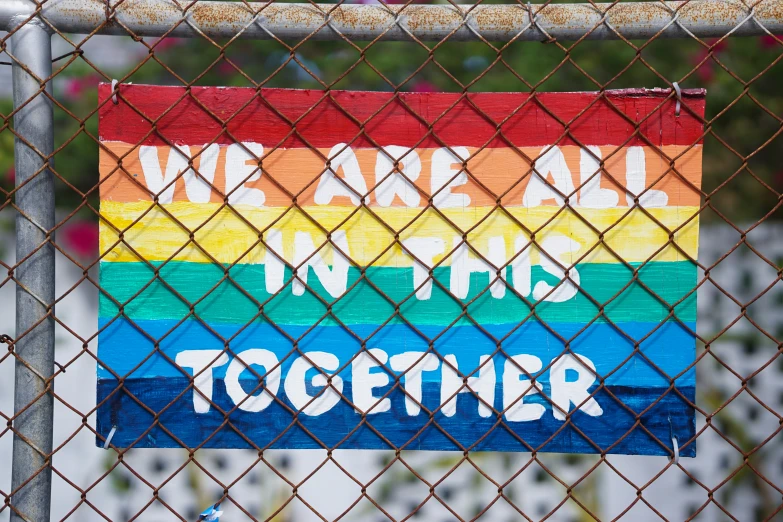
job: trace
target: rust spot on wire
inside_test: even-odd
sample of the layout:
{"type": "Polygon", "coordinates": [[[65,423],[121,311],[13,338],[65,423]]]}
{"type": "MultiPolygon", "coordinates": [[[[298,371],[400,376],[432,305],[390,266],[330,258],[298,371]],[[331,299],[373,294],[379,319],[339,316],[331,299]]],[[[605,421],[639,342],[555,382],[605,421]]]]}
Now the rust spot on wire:
{"type": "MultiPolygon", "coordinates": [[[[474,18],[478,27],[482,29],[489,28],[506,31],[513,31],[518,28],[523,27],[529,22],[528,10],[524,7],[519,5],[497,5],[493,9],[481,8],[474,10],[474,18]]],[[[533,6],[533,11],[541,6],[533,6]]]]}
{"type": "Polygon", "coordinates": [[[238,25],[243,23],[247,23],[253,18],[247,7],[240,3],[207,3],[205,2],[196,4],[189,10],[192,20],[202,29],[216,28],[222,25],[238,25]]]}

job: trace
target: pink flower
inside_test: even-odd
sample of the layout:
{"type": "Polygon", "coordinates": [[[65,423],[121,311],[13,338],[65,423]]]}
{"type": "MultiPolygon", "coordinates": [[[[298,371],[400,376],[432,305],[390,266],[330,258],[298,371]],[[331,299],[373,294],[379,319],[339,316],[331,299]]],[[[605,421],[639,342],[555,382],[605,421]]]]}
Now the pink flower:
{"type": "Polygon", "coordinates": [[[237,72],[236,68],[227,61],[221,61],[216,68],[218,73],[225,75],[229,75],[234,74],[237,72]]]}
{"type": "Polygon", "coordinates": [[[71,254],[83,258],[90,258],[95,256],[98,250],[98,228],[97,223],[89,221],[78,221],[67,224],[61,231],[64,249],[71,254]]]}
{"type": "Polygon", "coordinates": [[[66,78],[63,94],[65,98],[72,101],[80,99],[84,94],[86,90],[97,87],[97,85],[100,79],[98,75],[94,74],[91,74],[84,77],[74,78],[66,78]]]}
{"type": "Polygon", "coordinates": [[[710,58],[710,54],[707,49],[703,49],[692,58],[692,62],[695,66],[701,63],[696,72],[698,77],[702,83],[709,83],[714,77],[716,63],[710,58]]]}
{"type": "Polygon", "coordinates": [[[709,51],[705,48],[699,50],[699,52],[693,55],[691,61],[695,66],[703,61],[708,64],[709,58],[709,51]]]}
{"type": "Polygon", "coordinates": [[[411,92],[438,92],[441,90],[437,86],[425,80],[421,80],[412,85],[411,92]]]}
{"type": "Polygon", "coordinates": [[[7,183],[12,186],[15,184],[15,169],[12,165],[6,172],[4,178],[7,183]]]}
{"type": "Polygon", "coordinates": [[[164,51],[178,46],[184,43],[185,39],[181,38],[171,37],[159,38],[154,44],[153,42],[154,50],[157,51],[164,51]]]}
{"type": "Polygon", "coordinates": [[[711,82],[714,78],[715,74],[714,68],[714,64],[708,62],[703,65],[696,71],[698,76],[702,83],[707,83],[711,82]]]}
{"type": "Polygon", "coordinates": [[[713,38],[705,41],[712,47],[713,53],[717,54],[725,50],[728,46],[728,39],[721,40],[717,38],[713,38]]]}
{"type": "Polygon", "coordinates": [[[82,93],[84,88],[82,82],[80,78],[67,78],[66,81],[63,94],[66,99],[71,100],[76,100],[80,97],[82,93]]]}
{"type": "Polygon", "coordinates": [[[765,35],[760,38],[760,44],[762,48],[767,49],[771,49],[776,47],[780,45],[779,38],[781,37],[775,38],[777,37],[769,35],[765,35]]]}

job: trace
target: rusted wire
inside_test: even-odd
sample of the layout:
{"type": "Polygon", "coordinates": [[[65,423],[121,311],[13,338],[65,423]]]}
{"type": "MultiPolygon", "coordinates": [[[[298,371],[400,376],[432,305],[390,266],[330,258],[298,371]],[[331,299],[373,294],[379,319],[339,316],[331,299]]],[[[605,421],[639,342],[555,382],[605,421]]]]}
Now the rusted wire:
{"type": "MultiPolygon", "coordinates": [[[[334,78],[321,78],[318,71],[302,59],[299,51],[324,27],[339,33],[331,15],[346,2],[342,0],[334,4],[310,4],[324,16],[310,35],[295,43],[274,34],[267,35],[282,48],[287,57],[267,79],[254,79],[227,52],[242,36],[241,33],[221,41],[202,32],[190,22],[188,14],[195,4],[189,0],[174,1],[182,16],[163,38],[177,32],[177,27],[190,26],[206,50],[217,53],[216,61],[227,63],[257,92],[248,102],[262,101],[261,89],[272,83],[289,64],[300,68],[320,86],[311,108],[293,120],[270,104],[265,105],[291,129],[288,137],[295,137],[327,166],[333,158],[325,157],[296,127],[325,100],[355,123],[358,131],[347,147],[361,138],[380,150],[381,147],[367,131],[368,124],[391,104],[404,107],[426,130],[419,141],[432,138],[459,157],[449,144],[438,138],[436,128],[447,116],[448,111],[431,119],[419,114],[400,94],[409,89],[414,79],[429,66],[458,86],[459,96],[451,108],[462,102],[472,103],[469,94],[497,66],[527,88],[531,97],[500,122],[473,105],[478,116],[495,127],[494,138],[502,140],[531,166],[505,193],[493,193],[467,166],[487,146],[485,145],[464,160],[463,170],[475,186],[480,187],[496,203],[468,229],[463,229],[432,203],[434,196],[412,182],[398,164],[364,194],[354,193],[361,201],[352,212],[331,230],[316,219],[300,201],[319,179],[321,172],[296,193],[288,189],[263,163],[279,146],[265,151],[262,157],[253,157],[264,177],[284,193],[291,203],[281,217],[263,228],[256,227],[229,199],[230,194],[211,184],[193,164],[198,155],[189,159],[188,165],[203,182],[210,183],[210,188],[222,201],[214,215],[227,210],[258,238],[245,253],[228,265],[222,263],[195,238],[209,221],[192,228],[158,202],[158,195],[150,193],[122,164],[140,145],[120,157],[115,157],[116,168],[86,188],[75,185],[70,177],[57,169],[55,158],[68,151],[74,140],[87,140],[98,150],[112,154],[87,124],[97,118],[98,106],[82,115],[45,88],[66,77],[69,70],[84,66],[107,83],[114,79],[92,62],[82,45],[110,25],[114,32],[123,32],[144,48],[145,54],[123,77],[115,79],[119,101],[134,110],[139,118],[151,124],[152,134],[171,148],[177,145],[157,127],[164,115],[153,117],[123,96],[122,85],[131,81],[145,67],[162,68],[172,80],[185,88],[178,102],[191,101],[220,126],[220,131],[204,150],[223,136],[237,142],[228,125],[238,116],[217,114],[194,97],[190,88],[203,84],[206,70],[189,80],[161,57],[157,46],[162,42],[136,33],[114,14],[121,3],[105,0],[105,18],[97,23],[96,30],[82,38],[60,32],[54,26],[49,27],[58,36],[75,48],[54,59],[59,66],[49,78],[41,78],[40,94],[49,98],[60,116],[78,128],[51,155],[43,155],[58,182],[80,200],[62,212],[54,229],[46,230],[46,242],[40,248],[53,247],[61,258],[81,272],[79,280],[69,288],[59,291],[56,302],[47,311],[63,333],[77,340],[83,348],[72,359],[56,363],[57,371],[51,377],[40,376],[46,382],[47,393],[51,393],[59,403],[85,420],[81,426],[64,438],[48,457],[49,466],[61,480],[80,493],[81,497],[66,516],[85,506],[108,518],[90,499],[89,495],[103,480],[120,467],[150,489],[149,502],[131,514],[131,519],[146,519],[147,509],[154,502],[166,508],[173,517],[184,520],[186,516],[167,503],[158,491],[190,465],[197,468],[223,491],[223,501],[232,505],[254,521],[259,518],[251,512],[246,499],[235,497],[230,489],[258,465],[268,466],[286,484],[285,499],[265,520],[271,520],[295,500],[311,509],[319,518],[327,519],[301,494],[301,487],[328,463],[338,468],[361,489],[361,496],[337,518],[342,518],[364,500],[389,520],[394,520],[387,507],[369,491],[394,465],[401,465],[428,489],[428,495],[415,504],[405,518],[415,515],[429,502],[437,503],[458,520],[474,520],[485,514],[496,501],[508,503],[523,518],[542,517],[528,513],[507,493],[511,483],[528,469],[537,468],[565,490],[564,498],[542,518],[559,517],[558,511],[567,501],[597,520],[601,516],[576,488],[600,467],[619,475],[623,481],[636,490],[637,499],[622,512],[627,513],[638,502],[664,519],[661,506],[655,506],[645,495],[670,467],[681,471],[700,489],[703,502],[688,519],[696,519],[709,506],[717,507],[727,518],[737,519],[719,498],[719,490],[740,473],[751,474],[777,493],[783,495],[783,485],[768,479],[756,464],[761,449],[783,430],[783,415],[766,403],[770,400],[757,394],[749,383],[768,366],[778,362],[783,345],[778,333],[768,331],[747,310],[782,280],[780,261],[767,258],[748,238],[750,231],[770,219],[783,203],[781,194],[752,169],[752,158],[772,141],[761,144],[754,151],[743,153],[713,130],[716,121],[748,97],[781,125],[773,137],[783,133],[783,115],[754,99],[749,87],[780,61],[780,55],[754,77],[745,80],[732,71],[732,64],[723,62],[715,47],[726,38],[709,41],[691,35],[689,38],[704,48],[703,58],[679,82],[669,82],[672,75],[659,72],[642,53],[665,29],[645,42],[631,41],[617,33],[622,45],[634,54],[629,62],[605,82],[595,78],[573,56],[573,50],[596,31],[615,31],[606,15],[582,37],[570,45],[547,34],[537,22],[536,13],[550,4],[557,5],[548,0],[542,4],[518,3],[528,21],[522,33],[500,45],[477,34],[473,39],[484,44],[482,49],[493,56],[486,68],[470,81],[462,81],[438,61],[438,54],[447,50],[450,38],[467,27],[468,13],[465,12],[463,22],[445,38],[435,43],[421,41],[400,22],[393,30],[407,32],[408,45],[427,54],[423,63],[397,82],[384,73],[369,57],[384,35],[378,37],[362,46],[340,33],[338,39],[344,50],[357,53],[356,63],[334,78]],[[316,298],[326,311],[313,325],[329,320],[346,330],[363,348],[334,373],[347,369],[361,353],[366,353],[368,339],[391,321],[400,321],[427,341],[429,354],[435,354],[443,365],[448,365],[466,382],[469,377],[477,377],[480,367],[467,374],[458,369],[436,351],[437,340],[444,334],[431,339],[406,318],[402,306],[416,295],[416,287],[403,299],[394,299],[374,283],[366,271],[394,248],[403,248],[400,235],[404,230],[395,229],[369,205],[366,198],[385,181],[398,174],[415,187],[426,203],[418,215],[431,212],[463,238],[463,243],[446,252],[439,263],[429,269],[432,271],[442,266],[464,243],[470,250],[471,256],[489,263],[488,259],[470,243],[470,235],[486,224],[498,212],[512,221],[531,238],[527,246],[541,250],[540,238],[547,227],[566,214],[590,230],[600,239],[569,266],[560,266],[569,282],[596,308],[595,317],[571,338],[565,338],[541,318],[541,301],[533,302],[508,285],[506,291],[512,293],[530,309],[528,316],[519,318],[519,325],[502,338],[495,337],[471,315],[472,305],[488,293],[493,283],[503,283],[500,270],[505,270],[514,260],[510,260],[491,278],[485,289],[468,302],[458,298],[443,284],[433,277],[430,282],[462,309],[450,326],[464,319],[478,327],[497,348],[491,355],[509,358],[503,344],[527,321],[539,321],[555,339],[564,344],[563,354],[573,353],[571,344],[595,322],[606,322],[634,348],[617,366],[618,369],[634,359],[652,367],[668,383],[664,394],[642,411],[635,411],[604,385],[610,375],[597,375],[600,384],[590,396],[607,395],[637,421],[634,427],[643,431],[674,458],[671,440],[660,440],[640,422],[667,394],[675,395],[698,413],[704,423],[692,440],[676,440],[681,449],[710,431],[741,455],[741,464],[727,472],[718,483],[701,480],[676,458],[663,465],[660,472],[643,484],[626,477],[607,454],[625,439],[605,448],[588,439],[598,456],[593,464],[578,477],[562,477],[539,454],[561,431],[535,446],[508,429],[522,447],[526,448],[530,458],[503,481],[481,467],[481,462],[473,451],[489,434],[484,435],[468,447],[461,443],[436,421],[440,408],[431,409],[409,394],[401,383],[402,376],[375,360],[389,376],[394,386],[379,401],[396,392],[415,402],[429,419],[424,428],[434,428],[462,451],[455,457],[455,463],[434,480],[409,463],[405,450],[414,449],[408,445],[397,446],[372,425],[372,417],[362,413],[356,427],[334,446],[321,442],[300,420],[298,412],[275,396],[274,400],[291,414],[292,422],[280,432],[278,439],[295,426],[307,433],[326,451],[324,460],[304,477],[296,478],[289,471],[276,466],[267,451],[275,441],[260,447],[231,419],[239,404],[226,411],[210,400],[210,405],[225,418],[213,436],[221,430],[234,431],[257,453],[257,459],[231,483],[222,483],[216,474],[199,461],[199,451],[210,438],[198,447],[189,447],[160,421],[167,409],[155,411],[124,387],[127,378],[155,356],[177,365],[161,348],[162,338],[155,338],[124,311],[145,289],[122,301],[101,286],[94,270],[114,247],[121,246],[146,265],[153,275],[149,283],[158,282],[189,310],[167,334],[192,319],[222,342],[224,353],[241,360],[241,353],[236,353],[231,344],[240,333],[226,339],[198,314],[198,306],[206,301],[212,292],[225,285],[239,291],[258,311],[248,323],[262,319],[291,342],[292,351],[279,362],[278,369],[287,358],[304,357],[308,355],[299,346],[310,330],[296,338],[276,323],[268,312],[273,298],[261,301],[243,288],[230,271],[239,264],[247,253],[260,246],[273,252],[272,246],[268,243],[269,232],[289,212],[304,216],[326,237],[313,254],[297,267],[285,264],[295,274],[285,284],[297,282],[316,298]],[[679,84],[693,76],[704,63],[712,63],[742,86],[742,93],[705,120],[703,137],[732,152],[740,164],[715,188],[697,188],[688,181],[675,164],[679,157],[672,158],[657,144],[649,141],[640,130],[647,118],[633,121],[615,107],[615,112],[634,128],[632,136],[644,140],[668,166],[655,182],[674,175],[699,196],[701,203],[695,216],[672,231],[642,204],[644,193],[634,195],[625,215],[603,230],[590,221],[580,206],[574,204],[580,185],[570,194],[557,193],[564,201],[562,208],[537,228],[531,228],[518,220],[503,205],[504,197],[525,180],[540,174],[533,165],[544,155],[529,157],[503,134],[503,123],[523,110],[534,105],[563,127],[561,138],[568,138],[584,149],[589,145],[581,142],[572,133],[573,122],[597,104],[614,105],[606,91],[632,67],[640,67],[672,89],[666,102],[677,101],[678,113],[681,101],[683,114],[689,114],[688,102],[681,100],[679,84]],[[87,419],[95,416],[97,408],[121,394],[151,416],[153,422],[137,442],[151,436],[154,429],[164,433],[188,452],[184,463],[160,483],[150,481],[141,470],[136,469],[125,459],[130,448],[116,448],[109,439],[104,441],[114,457],[108,469],[96,473],[96,479],[87,487],[80,486],[57,466],[56,454],[67,454],[69,445],[81,430],[102,437],[87,419]],[[666,320],[674,321],[703,345],[696,359],[685,371],[703,367],[707,361],[716,363],[741,383],[731,396],[720,399],[717,404],[705,404],[687,397],[675,386],[680,375],[668,375],[641,349],[641,344],[655,334],[654,330],[640,340],[623,331],[622,325],[613,321],[606,308],[622,299],[623,293],[632,288],[641,288],[668,312],[666,320]],[[155,348],[124,376],[99,359],[95,348],[97,338],[110,324],[87,334],[78,331],[57,315],[57,309],[82,285],[96,288],[101,296],[119,308],[115,319],[128,320],[155,348]],[[58,376],[81,359],[90,359],[105,369],[119,382],[113,394],[88,411],[81,411],[67,403],[55,386],[58,376]],[[668,302],[640,278],[639,271],[666,248],[675,248],[704,273],[690,293],[677,302],[668,302]],[[767,288],[745,303],[712,276],[717,266],[736,251],[747,248],[778,274],[767,288]],[[778,347],[766,363],[747,376],[732,367],[714,347],[738,321],[747,320],[762,335],[778,347]],[[341,297],[327,301],[296,274],[311,257],[328,248],[341,253],[361,275],[341,297]],[[708,212],[735,229],[740,239],[733,245],[725,245],[725,254],[707,266],[700,259],[693,259],[676,241],[676,234],[695,219],[708,212]],[[101,186],[112,174],[122,174],[151,196],[149,208],[130,224],[120,230],[104,216],[94,203],[101,186]],[[639,266],[633,266],[604,239],[622,226],[622,221],[633,212],[640,211],[665,232],[669,240],[639,266]],[[732,222],[714,200],[734,180],[742,176],[751,178],[777,199],[777,205],[757,222],[742,227],[732,222]],[[740,312],[732,322],[706,337],[694,331],[678,316],[678,305],[706,285],[736,305],[740,312]],[[201,298],[190,302],[161,273],[182,250],[193,246],[223,274],[218,282],[201,298]],[[367,428],[385,442],[394,455],[372,480],[357,479],[339,462],[332,451],[351,438],[360,428],[367,428]],[[598,249],[609,253],[633,275],[612,298],[602,301],[587,293],[569,273],[577,264],[598,249]],[[163,215],[190,238],[165,260],[154,264],[139,252],[124,237],[153,210],[163,215]],[[331,234],[361,212],[373,218],[395,239],[377,256],[362,266],[338,247],[331,234]],[[778,420],[780,426],[759,444],[749,445],[718,423],[716,419],[740,395],[748,395],[778,420]],[[387,102],[363,120],[341,106],[333,91],[345,81],[356,68],[366,68],[379,77],[392,93],[387,102]],[[570,121],[564,121],[548,107],[539,95],[547,90],[545,83],[568,69],[575,70],[594,86],[595,99],[570,121]],[[436,489],[461,465],[468,466],[488,481],[497,493],[480,512],[469,517],[453,508],[451,502],[436,489]],[[340,317],[338,305],[345,303],[346,296],[360,285],[369,285],[395,312],[369,336],[357,335],[340,317]],[[563,58],[557,66],[537,80],[527,80],[507,62],[507,54],[524,33],[543,34],[547,48],[558,49],[563,58]],[[57,239],[72,219],[85,214],[115,233],[119,240],[89,260],[80,259],[57,239]]],[[[23,215],[13,200],[19,188],[1,188],[0,211],[23,215]]],[[[14,351],[15,339],[2,333],[0,341],[8,346],[8,353],[0,355],[0,364],[16,359],[24,364],[23,355],[14,351]]],[[[0,274],[0,285],[20,286],[14,270],[30,258],[17,260],[7,268],[7,275],[0,274]]],[[[25,139],[16,133],[11,122],[19,109],[3,114],[1,132],[20,140],[25,139]]],[[[0,411],[6,427],[0,427],[0,437],[20,434],[13,428],[16,416],[0,411]]],[[[615,184],[621,185],[606,169],[606,164],[622,147],[599,159],[600,170],[597,174],[615,184]]],[[[472,388],[467,391],[497,417],[497,428],[505,428],[503,413],[483,400],[472,388]]],[[[239,6],[249,9],[256,20],[273,4],[252,4],[238,1],[239,6]]],[[[387,5],[383,0],[379,6],[397,14],[414,9],[413,1],[408,1],[404,5],[387,5]]],[[[264,377],[277,368],[267,368],[266,375],[246,366],[259,383],[248,397],[263,390],[264,377]]],[[[183,372],[191,384],[170,402],[169,406],[195,392],[194,377],[183,372]]],[[[15,511],[12,498],[17,491],[0,492],[4,499],[0,511],[15,511]]],[[[17,63],[12,50],[5,50],[8,36],[0,38],[2,49],[10,56],[11,62],[0,62],[0,66],[17,63]]],[[[341,401],[353,405],[350,398],[332,386],[329,388],[341,401]]],[[[762,515],[768,519],[779,516],[783,503],[762,515]]],[[[564,425],[587,439],[587,436],[567,418],[564,425]]],[[[448,0],[452,6],[470,12],[471,7],[448,0]]],[[[14,332],[17,340],[31,334],[34,327],[25,332],[14,332]]],[[[682,7],[672,10],[672,24],[678,24],[678,13],[682,7]]],[[[163,190],[181,181],[184,171],[172,181],[163,190]]],[[[551,407],[558,408],[546,394],[541,394],[551,407]]],[[[748,5],[750,24],[755,4],[748,5]]],[[[314,365],[328,381],[331,376],[314,365]]],[[[592,1],[586,3],[594,8],[600,8],[592,1]]],[[[112,103],[111,99],[100,101],[101,104],[112,103]]],[[[534,377],[521,368],[531,381],[534,377]]],[[[551,362],[540,371],[551,369],[551,362]]],[[[680,153],[681,158],[691,147],[680,153]]]]}

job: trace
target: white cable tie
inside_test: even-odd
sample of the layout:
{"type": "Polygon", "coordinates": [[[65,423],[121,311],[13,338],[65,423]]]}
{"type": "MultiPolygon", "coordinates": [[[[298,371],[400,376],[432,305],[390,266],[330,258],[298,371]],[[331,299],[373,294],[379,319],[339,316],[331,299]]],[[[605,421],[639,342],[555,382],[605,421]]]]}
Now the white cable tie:
{"type": "Polygon", "coordinates": [[[682,95],[681,89],[678,84],[678,82],[673,82],[673,86],[676,94],[675,116],[679,116],[680,114],[682,95]]]}
{"type": "Polygon", "coordinates": [[[116,432],[118,426],[114,425],[113,425],[104,443],[103,448],[103,449],[108,450],[111,441],[116,432]]]}
{"type": "MultiPolygon", "coordinates": [[[[670,415],[668,419],[670,430],[670,437],[672,442],[673,452],[673,456],[672,460],[674,465],[678,465],[679,461],[679,446],[678,441],[674,434],[674,431],[670,415]]],[[[675,87],[678,84],[674,83],[675,87]]],[[[679,87],[676,88],[679,90],[679,87]]]]}
{"type": "Polygon", "coordinates": [[[680,455],[679,454],[679,447],[678,442],[676,437],[672,437],[672,442],[674,455],[673,458],[673,463],[675,466],[678,465],[680,455]]]}
{"type": "Polygon", "coordinates": [[[114,79],[113,79],[111,83],[112,93],[112,101],[116,106],[118,103],[118,99],[116,91],[118,80],[114,79]]]}

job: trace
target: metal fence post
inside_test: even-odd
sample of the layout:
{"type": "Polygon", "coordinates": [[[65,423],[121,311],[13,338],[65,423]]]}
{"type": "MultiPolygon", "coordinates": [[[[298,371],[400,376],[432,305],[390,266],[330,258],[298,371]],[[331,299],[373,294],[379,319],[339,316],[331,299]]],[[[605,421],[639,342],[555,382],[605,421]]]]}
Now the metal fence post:
{"type": "Polygon", "coordinates": [[[54,225],[54,177],[48,168],[53,148],[53,106],[42,89],[51,90],[50,76],[52,72],[51,39],[49,28],[36,17],[28,21],[28,15],[18,17],[19,24],[10,40],[13,62],[13,103],[18,112],[14,116],[15,139],[16,205],[18,209],[16,220],[16,318],[14,427],[12,477],[11,520],[46,521],[50,520],[51,486],[51,457],[53,437],[53,397],[49,392],[54,365],[54,322],[51,308],[54,302],[54,248],[48,237],[54,225]]]}

